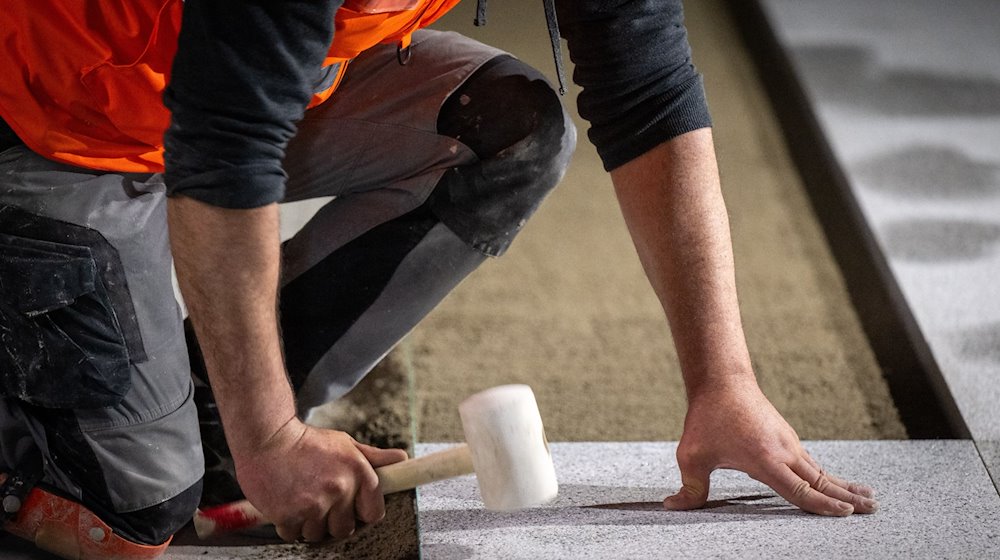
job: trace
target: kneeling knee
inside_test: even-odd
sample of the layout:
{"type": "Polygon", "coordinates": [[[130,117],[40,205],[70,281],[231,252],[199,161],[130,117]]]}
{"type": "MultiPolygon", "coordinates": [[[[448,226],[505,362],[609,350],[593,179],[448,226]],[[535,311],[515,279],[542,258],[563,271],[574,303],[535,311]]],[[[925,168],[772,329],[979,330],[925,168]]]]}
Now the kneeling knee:
{"type": "Polygon", "coordinates": [[[202,491],[202,480],[200,480],[177,495],[156,505],[136,511],[123,513],[106,513],[99,516],[124,538],[142,544],[157,545],[164,542],[191,520],[198,506],[202,491]]]}
{"type": "Polygon", "coordinates": [[[493,160],[527,167],[535,177],[555,177],[545,182],[550,190],[561,176],[575,147],[576,131],[558,96],[546,79],[535,69],[510,56],[500,56],[484,64],[459,88],[443,104],[438,123],[439,133],[458,139],[469,147],[483,162],[493,160]]]}
{"type": "Polygon", "coordinates": [[[93,504],[88,506],[45,487],[38,486],[23,494],[16,488],[6,495],[3,529],[46,550],[87,558],[155,558],[164,552],[171,537],[192,517],[201,489],[200,482],[171,499],[147,509],[122,514],[111,513],[93,504]],[[9,498],[23,497],[8,504],[9,498]]]}
{"type": "Polygon", "coordinates": [[[575,145],[575,128],[563,108],[559,97],[541,74],[518,60],[508,56],[501,56],[487,62],[447,99],[442,107],[438,122],[439,133],[459,140],[477,155],[479,161],[447,172],[430,197],[431,209],[450,228],[474,247],[489,255],[498,255],[505,251],[516,234],[562,177],[575,145]]]}

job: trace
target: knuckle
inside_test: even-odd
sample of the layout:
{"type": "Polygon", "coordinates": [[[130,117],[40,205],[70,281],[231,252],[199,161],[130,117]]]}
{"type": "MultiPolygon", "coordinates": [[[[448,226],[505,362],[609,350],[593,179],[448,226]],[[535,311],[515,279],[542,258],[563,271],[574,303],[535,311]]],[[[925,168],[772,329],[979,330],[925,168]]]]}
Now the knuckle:
{"type": "Polygon", "coordinates": [[[324,518],[328,512],[328,508],[323,504],[317,502],[309,505],[305,513],[305,520],[319,520],[324,518]]]}
{"type": "Polygon", "coordinates": [[[275,520],[283,525],[290,526],[298,526],[310,520],[322,517],[326,512],[323,502],[314,496],[308,495],[301,495],[287,503],[284,508],[275,513],[268,516],[271,519],[275,520]]]}
{"type": "Polygon", "coordinates": [[[366,492],[376,492],[379,487],[379,479],[376,473],[372,469],[368,469],[361,473],[360,474],[358,484],[359,490],[366,492]]]}
{"type": "Polygon", "coordinates": [[[331,479],[326,482],[326,491],[330,494],[340,497],[349,495],[353,493],[354,486],[349,478],[340,476],[331,479]]]}
{"type": "Polygon", "coordinates": [[[300,511],[307,512],[316,508],[321,502],[320,496],[312,492],[303,492],[298,494],[293,503],[295,508],[300,511]]]}
{"type": "Polygon", "coordinates": [[[831,484],[830,480],[826,475],[821,472],[819,476],[813,486],[816,490],[822,493],[826,493],[829,488],[831,484]]]}
{"type": "Polygon", "coordinates": [[[676,458],[679,465],[683,468],[690,467],[700,462],[700,460],[703,454],[700,448],[694,445],[690,445],[686,446],[678,446],[676,453],[676,458]]]}
{"type": "Polygon", "coordinates": [[[680,491],[683,493],[692,497],[697,497],[701,496],[704,492],[704,487],[701,483],[697,482],[685,482],[680,491]]]}
{"type": "Polygon", "coordinates": [[[805,498],[809,493],[810,487],[809,483],[804,480],[800,480],[794,484],[791,494],[794,498],[799,499],[805,498]]]}

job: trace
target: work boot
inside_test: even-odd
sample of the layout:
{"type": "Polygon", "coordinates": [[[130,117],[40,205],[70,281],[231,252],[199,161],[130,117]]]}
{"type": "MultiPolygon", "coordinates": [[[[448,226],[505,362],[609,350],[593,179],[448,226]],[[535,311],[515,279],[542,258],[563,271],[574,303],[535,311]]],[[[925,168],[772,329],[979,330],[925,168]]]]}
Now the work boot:
{"type": "Polygon", "coordinates": [[[202,508],[245,499],[237,481],[234,462],[223,429],[221,419],[209,381],[202,354],[189,320],[186,320],[184,325],[194,385],[194,399],[198,414],[205,465],[204,485],[200,504],[202,508]]]}
{"type": "Polygon", "coordinates": [[[0,473],[0,501],[2,505],[0,512],[0,529],[33,543],[39,548],[68,560],[151,560],[163,555],[171,539],[159,545],[147,545],[134,542],[121,536],[89,509],[77,502],[56,494],[38,485],[31,485],[19,478],[0,473]]]}

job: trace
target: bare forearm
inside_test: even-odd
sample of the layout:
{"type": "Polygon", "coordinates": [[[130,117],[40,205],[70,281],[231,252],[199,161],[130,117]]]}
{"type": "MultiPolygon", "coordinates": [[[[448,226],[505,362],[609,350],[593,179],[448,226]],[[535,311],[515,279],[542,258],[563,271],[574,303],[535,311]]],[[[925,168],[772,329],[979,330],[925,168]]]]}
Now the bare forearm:
{"type": "Polygon", "coordinates": [[[710,128],[681,135],[615,170],[612,175],[621,206],[645,270],[666,311],[682,367],[689,403],[683,434],[676,453],[683,487],[663,501],[668,510],[702,508],[708,499],[711,473],[718,468],[738,469],[774,488],[779,494],[805,510],[823,515],[842,516],[855,512],[872,514],[878,507],[869,488],[827,475],[802,447],[795,432],[759,390],[753,374],[739,316],[732,251],[727,214],[721,194],[710,128]]]}
{"type": "Polygon", "coordinates": [[[736,294],[732,249],[727,214],[720,190],[718,173],[710,129],[700,129],[673,139],[611,172],[621,207],[645,271],[666,312],[679,357],[689,397],[718,383],[752,380],[753,376],[741,324],[736,294]]]}
{"type": "Polygon", "coordinates": [[[276,303],[279,269],[278,211],[276,204],[249,210],[233,210],[214,207],[186,197],[171,198],[168,205],[170,237],[180,286],[203,351],[230,445],[235,453],[255,447],[295,416],[293,396],[285,374],[278,333],[276,303]]]}

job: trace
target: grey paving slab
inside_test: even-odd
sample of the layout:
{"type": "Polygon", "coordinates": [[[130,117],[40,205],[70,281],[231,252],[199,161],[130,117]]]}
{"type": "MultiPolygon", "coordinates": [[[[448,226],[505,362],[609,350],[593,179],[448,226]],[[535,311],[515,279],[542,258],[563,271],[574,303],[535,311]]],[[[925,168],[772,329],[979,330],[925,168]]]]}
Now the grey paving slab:
{"type": "MultiPolygon", "coordinates": [[[[713,475],[710,508],[689,512],[668,512],[661,510],[661,499],[680,484],[674,459],[675,443],[556,443],[551,446],[560,482],[560,496],[548,506],[515,513],[492,513],[481,508],[473,476],[424,486],[418,496],[422,552],[424,560],[573,558],[578,559],[679,558],[1000,558],[1000,501],[971,440],[889,442],[806,442],[807,449],[831,471],[875,486],[882,509],[874,515],[824,519],[792,508],[766,487],[739,473],[723,470],[713,475]]],[[[447,445],[418,445],[418,453],[427,453],[447,445]]]]}
{"type": "Polygon", "coordinates": [[[982,441],[976,444],[986,465],[990,467],[990,471],[995,485],[1000,490],[1000,470],[995,467],[1000,464],[1000,443],[993,441],[982,441]]]}
{"type": "MultiPolygon", "coordinates": [[[[779,41],[788,53],[833,151],[959,407],[975,441],[995,450],[1000,438],[1000,141],[1000,4],[992,0],[873,2],[866,0],[760,0],[779,41]]],[[[984,453],[995,479],[1000,475],[998,453],[984,453]]]]}

